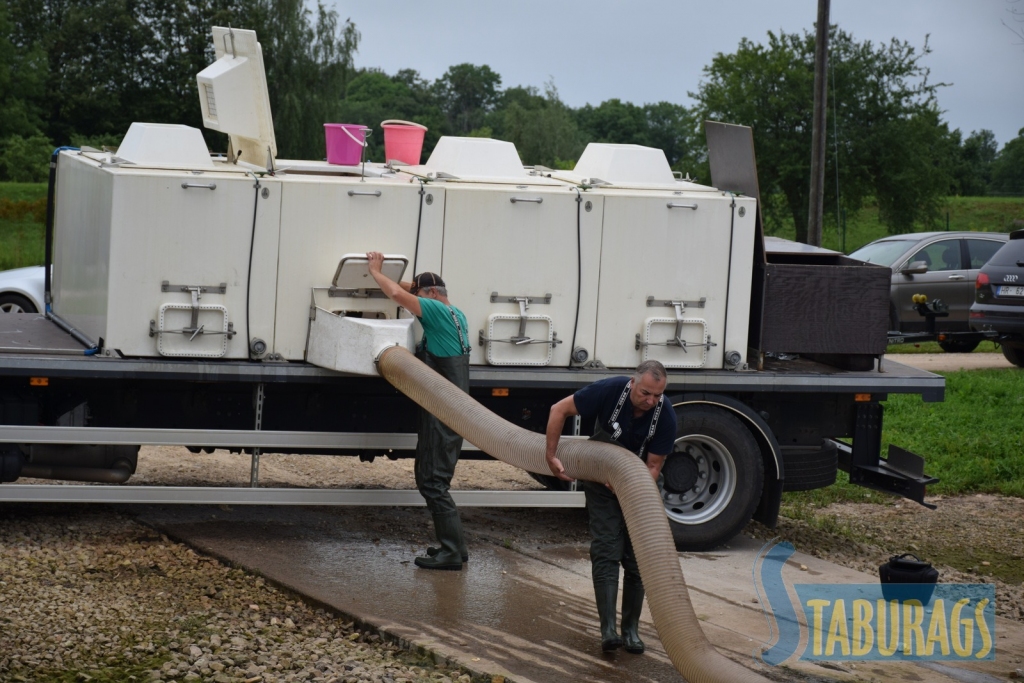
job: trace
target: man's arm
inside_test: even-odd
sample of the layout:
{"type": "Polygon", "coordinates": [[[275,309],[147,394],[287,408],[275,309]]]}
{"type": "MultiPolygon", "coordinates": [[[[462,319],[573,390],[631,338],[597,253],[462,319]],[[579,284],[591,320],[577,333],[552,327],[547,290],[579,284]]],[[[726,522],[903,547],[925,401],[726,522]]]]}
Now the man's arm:
{"type": "Polygon", "coordinates": [[[646,465],[654,480],[656,481],[660,473],[666,459],[668,455],[658,455],[648,452],[647,457],[646,465]]]}
{"type": "Polygon", "coordinates": [[[410,293],[411,283],[396,283],[381,272],[384,257],[381,252],[368,252],[367,255],[369,272],[383,292],[387,297],[417,317],[421,317],[422,313],[419,297],[410,293]]]}
{"type": "Polygon", "coordinates": [[[547,463],[553,475],[562,480],[573,481],[573,479],[565,474],[564,467],[556,455],[560,435],[564,426],[565,420],[570,416],[579,415],[572,394],[552,406],[549,413],[549,418],[546,430],[546,456],[547,463]]]}

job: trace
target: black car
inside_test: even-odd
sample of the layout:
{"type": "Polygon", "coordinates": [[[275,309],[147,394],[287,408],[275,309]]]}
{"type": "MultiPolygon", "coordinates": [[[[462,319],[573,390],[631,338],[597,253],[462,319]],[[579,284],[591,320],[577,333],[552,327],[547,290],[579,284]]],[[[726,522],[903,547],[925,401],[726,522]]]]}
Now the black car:
{"type": "Polygon", "coordinates": [[[970,310],[970,321],[972,329],[979,331],[993,331],[998,333],[997,341],[1001,344],[1003,354],[1010,362],[1019,367],[1024,367],[1024,229],[1011,232],[1009,239],[991,258],[978,274],[975,286],[975,301],[970,310]]]}

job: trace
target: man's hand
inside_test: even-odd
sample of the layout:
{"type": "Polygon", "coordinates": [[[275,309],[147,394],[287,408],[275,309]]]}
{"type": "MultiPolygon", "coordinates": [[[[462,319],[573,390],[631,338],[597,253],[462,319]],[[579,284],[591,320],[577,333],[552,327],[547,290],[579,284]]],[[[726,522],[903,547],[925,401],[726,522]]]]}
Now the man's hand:
{"type": "Polygon", "coordinates": [[[559,459],[554,455],[550,455],[545,457],[549,468],[554,476],[561,480],[568,481],[574,481],[573,479],[565,474],[564,467],[559,459]]]}
{"type": "Polygon", "coordinates": [[[368,261],[368,269],[371,275],[381,272],[384,259],[383,253],[375,251],[371,251],[366,254],[368,261]]]}
{"type": "Polygon", "coordinates": [[[557,447],[560,435],[567,417],[578,415],[572,394],[552,406],[549,412],[549,418],[546,430],[546,451],[545,455],[548,466],[554,476],[565,481],[573,481],[573,479],[565,474],[564,466],[557,456],[557,447]]]}

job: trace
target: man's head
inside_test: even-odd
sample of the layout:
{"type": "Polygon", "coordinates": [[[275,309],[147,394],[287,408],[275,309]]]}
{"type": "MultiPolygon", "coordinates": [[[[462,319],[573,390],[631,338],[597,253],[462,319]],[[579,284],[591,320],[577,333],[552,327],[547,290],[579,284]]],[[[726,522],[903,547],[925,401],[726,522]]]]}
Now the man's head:
{"type": "Polygon", "coordinates": [[[665,367],[657,360],[648,360],[639,365],[633,375],[633,382],[630,394],[630,399],[633,405],[637,409],[646,411],[651,409],[657,404],[665,390],[667,383],[667,373],[665,367]]]}
{"type": "Polygon", "coordinates": [[[415,295],[428,298],[435,298],[438,296],[447,296],[447,292],[445,284],[441,277],[435,273],[427,272],[422,272],[413,278],[412,286],[409,292],[415,295]]]}

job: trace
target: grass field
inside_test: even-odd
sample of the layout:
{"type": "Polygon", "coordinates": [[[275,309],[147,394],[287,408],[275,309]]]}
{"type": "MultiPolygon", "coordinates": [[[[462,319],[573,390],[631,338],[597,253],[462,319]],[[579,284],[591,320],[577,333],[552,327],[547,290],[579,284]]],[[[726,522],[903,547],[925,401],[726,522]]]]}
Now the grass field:
{"type": "MultiPolygon", "coordinates": [[[[940,482],[927,487],[930,494],[994,493],[1024,498],[1024,399],[1024,371],[1013,368],[942,373],[947,379],[945,401],[940,403],[924,403],[919,396],[892,395],[886,403],[883,432],[883,454],[890,442],[925,457],[925,474],[940,478],[940,482]]],[[[824,489],[784,494],[784,507],[793,510],[811,504],[822,506],[836,501],[885,502],[893,498],[848,484],[847,474],[840,472],[837,484],[824,489]]]]}
{"type": "MultiPolygon", "coordinates": [[[[936,353],[945,353],[941,348],[937,342],[918,342],[920,343],[897,344],[889,345],[886,350],[886,354],[913,354],[936,353]]],[[[997,353],[1001,352],[999,346],[990,341],[982,341],[973,353],[997,353]]]]}
{"type": "MultiPolygon", "coordinates": [[[[918,226],[918,230],[945,230],[947,215],[949,231],[1008,232],[1012,230],[1024,228],[1024,197],[949,197],[938,225],[918,226]]],[[[869,205],[856,213],[847,215],[846,226],[845,253],[849,253],[870,242],[888,234],[886,227],[879,222],[877,206],[869,205]]],[[[822,247],[842,252],[842,236],[836,225],[834,213],[826,216],[826,225],[823,231],[822,247]]],[[[794,229],[791,224],[785,226],[777,233],[779,237],[794,239],[794,229]]]]}
{"type": "Polygon", "coordinates": [[[44,234],[46,183],[0,183],[0,270],[33,265],[42,265],[44,260],[44,234]]]}

